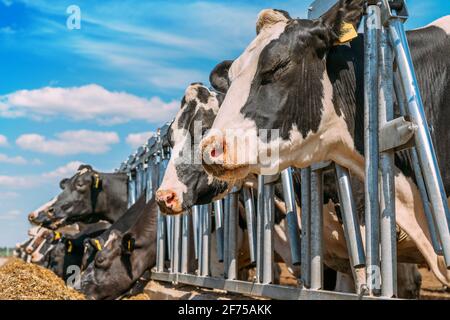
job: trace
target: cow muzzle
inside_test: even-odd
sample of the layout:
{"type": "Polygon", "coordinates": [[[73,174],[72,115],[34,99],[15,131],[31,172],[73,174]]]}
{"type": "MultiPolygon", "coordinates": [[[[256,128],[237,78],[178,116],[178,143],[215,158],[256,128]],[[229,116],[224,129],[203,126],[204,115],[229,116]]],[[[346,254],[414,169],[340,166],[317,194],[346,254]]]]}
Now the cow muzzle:
{"type": "Polygon", "coordinates": [[[156,201],[160,209],[164,214],[171,215],[177,215],[182,213],[183,212],[182,205],[180,199],[174,191],[170,190],[158,190],[156,194],[156,201]]]}

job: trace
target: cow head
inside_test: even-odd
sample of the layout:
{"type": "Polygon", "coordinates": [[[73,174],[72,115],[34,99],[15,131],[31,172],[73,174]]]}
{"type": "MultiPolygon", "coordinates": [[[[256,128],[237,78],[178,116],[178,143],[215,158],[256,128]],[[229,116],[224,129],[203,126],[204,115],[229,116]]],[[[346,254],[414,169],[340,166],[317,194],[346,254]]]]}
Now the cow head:
{"type": "MultiPolygon", "coordinates": [[[[189,209],[194,205],[210,203],[213,199],[226,190],[228,185],[213,178],[207,174],[202,166],[198,150],[198,143],[205,132],[210,129],[221,104],[222,94],[213,92],[201,84],[197,83],[191,85],[187,88],[179,111],[169,130],[170,142],[172,146],[172,156],[167,167],[162,184],[156,194],[156,199],[161,210],[167,214],[179,214],[189,209]]],[[[216,90],[223,92],[227,90],[225,75],[232,62],[227,61],[217,66],[215,70],[211,75],[211,81],[216,90]]]]}
{"type": "MultiPolygon", "coordinates": [[[[292,151],[310,147],[315,149],[319,144],[312,145],[311,139],[321,140],[320,128],[322,124],[333,125],[332,89],[326,71],[326,58],[329,51],[338,43],[345,41],[349,32],[354,34],[363,12],[363,0],[341,0],[318,20],[291,19],[287,13],[279,10],[265,10],[260,13],[257,24],[257,36],[238,59],[234,61],[228,74],[230,87],[210,132],[201,142],[202,157],[207,171],[224,180],[241,179],[249,173],[272,174],[280,171],[297,160],[292,151]]],[[[309,159],[305,155],[303,166],[317,159],[309,159]]]]}
{"type": "Polygon", "coordinates": [[[44,212],[39,214],[45,216],[53,222],[51,228],[56,228],[62,225],[70,224],[70,222],[80,221],[91,216],[102,212],[106,204],[105,197],[102,197],[103,183],[102,174],[93,170],[91,166],[83,165],[79,167],[78,172],[71,178],[62,180],[60,184],[62,192],[57,198],[53,205],[44,212]]]}
{"type": "Polygon", "coordinates": [[[130,280],[137,276],[133,274],[132,261],[133,252],[137,249],[135,237],[130,233],[124,234],[114,229],[110,234],[102,249],[96,253],[93,263],[90,263],[86,269],[82,274],[81,283],[81,290],[88,298],[97,300],[104,299],[114,299],[130,288],[130,280]]]}
{"type": "Polygon", "coordinates": [[[31,224],[40,226],[42,225],[46,225],[50,223],[51,223],[50,217],[53,204],[56,202],[57,198],[56,197],[51,200],[37,209],[32,212],[28,215],[28,219],[31,224]]]}

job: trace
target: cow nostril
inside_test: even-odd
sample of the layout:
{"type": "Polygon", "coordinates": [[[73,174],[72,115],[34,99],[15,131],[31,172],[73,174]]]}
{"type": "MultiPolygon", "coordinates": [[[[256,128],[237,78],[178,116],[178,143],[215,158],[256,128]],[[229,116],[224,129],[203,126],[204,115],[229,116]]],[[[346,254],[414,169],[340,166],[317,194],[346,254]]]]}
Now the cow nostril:
{"type": "Polygon", "coordinates": [[[167,195],[166,199],[166,203],[169,204],[171,204],[175,199],[175,195],[176,197],[175,193],[171,192],[167,195]]]}

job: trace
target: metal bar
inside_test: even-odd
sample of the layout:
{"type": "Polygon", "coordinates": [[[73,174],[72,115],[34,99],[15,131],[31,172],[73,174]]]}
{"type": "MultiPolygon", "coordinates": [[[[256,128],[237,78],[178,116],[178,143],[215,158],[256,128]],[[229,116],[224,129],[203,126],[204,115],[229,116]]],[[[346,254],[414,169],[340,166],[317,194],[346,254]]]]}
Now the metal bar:
{"type": "Polygon", "coordinates": [[[210,275],[210,244],[211,222],[210,223],[211,216],[210,212],[212,207],[209,205],[203,205],[202,208],[203,223],[202,244],[202,263],[200,276],[205,277],[210,275]]]}
{"type": "Polygon", "coordinates": [[[204,220],[204,213],[203,206],[199,205],[198,214],[198,245],[197,243],[198,249],[197,247],[198,255],[198,265],[197,274],[199,277],[203,273],[203,269],[204,263],[203,265],[204,255],[203,248],[204,220]]]}
{"type": "MultiPolygon", "coordinates": [[[[381,276],[382,282],[381,295],[389,298],[397,296],[397,237],[396,232],[395,199],[394,152],[389,151],[380,153],[381,188],[380,197],[381,206],[380,211],[381,215],[380,220],[381,252],[381,276]]],[[[379,81],[380,94],[379,99],[379,126],[381,128],[394,118],[393,97],[393,61],[391,48],[389,42],[389,36],[386,29],[382,28],[379,45],[380,45],[379,66],[380,64],[379,81]]]]}
{"type": "Polygon", "coordinates": [[[358,219],[356,207],[353,196],[350,175],[348,169],[345,168],[335,163],[335,172],[338,188],[339,199],[346,240],[350,261],[353,268],[358,268],[365,267],[365,259],[364,248],[361,234],[360,225],[358,219]]]}
{"type": "Polygon", "coordinates": [[[224,222],[224,251],[223,256],[224,276],[225,278],[229,275],[227,275],[229,264],[229,228],[230,222],[229,224],[230,216],[230,197],[228,194],[224,199],[224,214],[223,218],[224,222]]]}
{"type": "Polygon", "coordinates": [[[447,268],[450,268],[450,243],[449,220],[450,215],[444,187],[440,173],[431,136],[429,130],[415,73],[403,24],[399,19],[394,18],[389,21],[389,30],[390,36],[395,53],[398,70],[407,102],[408,112],[413,121],[418,127],[415,137],[415,144],[417,153],[422,171],[437,229],[442,246],[445,261],[447,268]]]}
{"type": "Polygon", "coordinates": [[[215,220],[216,243],[216,247],[218,262],[223,262],[224,260],[224,237],[223,216],[223,204],[222,200],[218,200],[214,202],[215,220]]]}
{"type": "Polygon", "coordinates": [[[311,236],[310,232],[311,222],[311,168],[301,169],[301,231],[302,235],[301,242],[301,278],[302,282],[305,287],[309,288],[311,284],[310,279],[311,265],[310,267],[311,257],[311,251],[310,244],[311,236]]]}
{"type": "Polygon", "coordinates": [[[192,219],[193,227],[194,247],[194,253],[195,259],[199,259],[198,245],[199,241],[199,228],[198,230],[199,222],[199,208],[198,206],[194,206],[192,209],[192,219]]]}
{"type": "Polygon", "coordinates": [[[273,268],[274,256],[273,237],[274,215],[275,208],[274,207],[274,183],[264,184],[264,234],[263,261],[263,284],[269,284],[273,283],[273,268]]]}
{"type": "Polygon", "coordinates": [[[228,242],[228,249],[227,268],[226,272],[227,276],[227,279],[233,280],[237,279],[237,273],[238,269],[237,260],[237,235],[239,208],[239,194],[236,192],[231,192],[229,196],[229,212],[228,229],[227,238],[224,242],[228,242]]]}
{"type": "Polygon", "coordinates": [[[263,253],[264,231],[264,176],[260,175],[258,178],[257,201],[257,243],[256,266],[256,282],[261,283],[263,282],[263,253]]]}
{"type": "Polygon", "coordinates": [[[136,197],[138,200],[142,192],[142,174],[143,169],[142,164],[138,164],[140,165],[136,166],[136,177],[135,181],[136,187],[136,197]]]}
{"type": "Polygon", "coordinates": [[[257,244],[256,242],[257,238],[256,233],[256,217],[254,204],[254,200],[252,192],[249,188],[243,188],[243,195],[245,206],[246,218],[247,224],[247,228],[249,247],[250,259],[252,264],[256,262],[256,248],[257,244]]]}
{"type": "MultiPolygon", "coordinates": [[[[431,209],[431,207],[424,180],[420,166],[417,153],[415,147],[412,147],[409,151],[413,168],[415,175],[417,185],[421,196],[423,209],[427,222],[430,233],[431,240],[435,253],[442,256],[442,249],[438,235],[436,229],[436,225],[431,209]]],[[[399,76],[398,72],[394,72],[394,87],[400,112],[403,116],[407,116],[406,103],[406,99],[401,85],[399,76]]]]}
{"type": "Polygon", "coordinates": [[[172,239],[173,246],[171,263],[172,265],[172,272],[177,274],[180,270],[180,264],[181,242],[181,217],[183,216],[178,215],[173,217],[173,241],[172,239]]]}
{"type": "Polygon", "coordinates": [[[311,253],[311,289],[323,289],[323,174],[321,169],[316,171],[312,171],[311,176],[311,253]]]}
{"type": "Polygon", "coordinates": [[[189,272],[189,251],[191,232],[191,215],[187,212],[183,214],[182,219],[182,232],[181,265],[181,273],[185,274],[189,272]]]}
{"type": "Polygon", "coordinates": [[[298,222],[297,209],[294,190],[293,187],[292,169],[289,168],[281,172],[282,185],[283,189],[284,201],[286,205],[287,233],[288,237],[291,251],[292,263],[294,265],[301,265],[301,247],[300,232],[298,222]]]}
{"type": "Polygon", "coordinates": [[[128,208],[130,208],[136,201],[136,185],[132,174],[130,171],[129,175],[128,184],[128,208]]]}
{"type": "Polygon", "coordinates": [[[158,217],[157,222],[158,220],[157,235],[157,271],[159,272],[163,272],[164,270],[165,254],[165,240],[166,234],[165,229],[165,219],[158,207],[158,217]]]}
{"type": "Polygon", "coordinates": [[[158,273],[155,272],[151,274],[151,278],[156,281],[173,282],[184,284],[196,287],[201,287],[226,291],[241,294],[283,300],[386,300],[381,298],[366,296],[362,296],[355,294],[335,292],[292,287],[287,287],[276,285],[266,285],[248,282],[209,277],[199,277],[189,274],[180,274],[158,273]]]}
{"type": "Polygon", "coordinates": [[[364,50],[364,62],[365,66],[364,77],[364,113],[365,177],[365,203],[366,245],[367,282],[369,294],[378,294],[380,288],[379,273],[380,268],[379,247],[379,193],[378,170],[379,164],[378,131],[378,57],[378,44],[381,26],[380,9],[377,5],[369,5],[367,9],[367,15],[365,27],[364,50]]]}
{"type": "Polygon", "coordinates": [[[173,216],[166,216],[165,215],[167,231],[166,229],[167,235],[166,239],[167,243],[167,260],[171,261],[172,260],[173,240],[173,230],[174,232],[173,225],[173,216]]]}

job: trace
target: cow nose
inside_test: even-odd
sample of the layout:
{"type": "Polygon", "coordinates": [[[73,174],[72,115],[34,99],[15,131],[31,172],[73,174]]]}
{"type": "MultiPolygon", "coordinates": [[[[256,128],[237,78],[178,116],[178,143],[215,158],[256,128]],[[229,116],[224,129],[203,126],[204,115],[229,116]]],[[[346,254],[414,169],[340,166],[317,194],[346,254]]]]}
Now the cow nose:
{"type": "Polygon", "coordinates": [[[177,194],[174,191],[170,190],[158,190],[156,194],[156,200],[159,206],[164,213],[169,214],[175,214],[174,210],[178,208],[179,206],[177,194]]]}
{"type": "Polygon", "coordinates": [[[224,155],[225,151],[224,149],[225,145],[222,137],[217,136],[213,135],[213,136],[206,138],[202,143],[201,147],[203,158],[203,163],[210,165],[219,164],[223,164],[224,155]]]}
{"type": "Polygon", "coordinates": [[[33,212],[28,215],[28,219],[31,223],[32,222],[37,218],[37,212],[33,212]]]}

